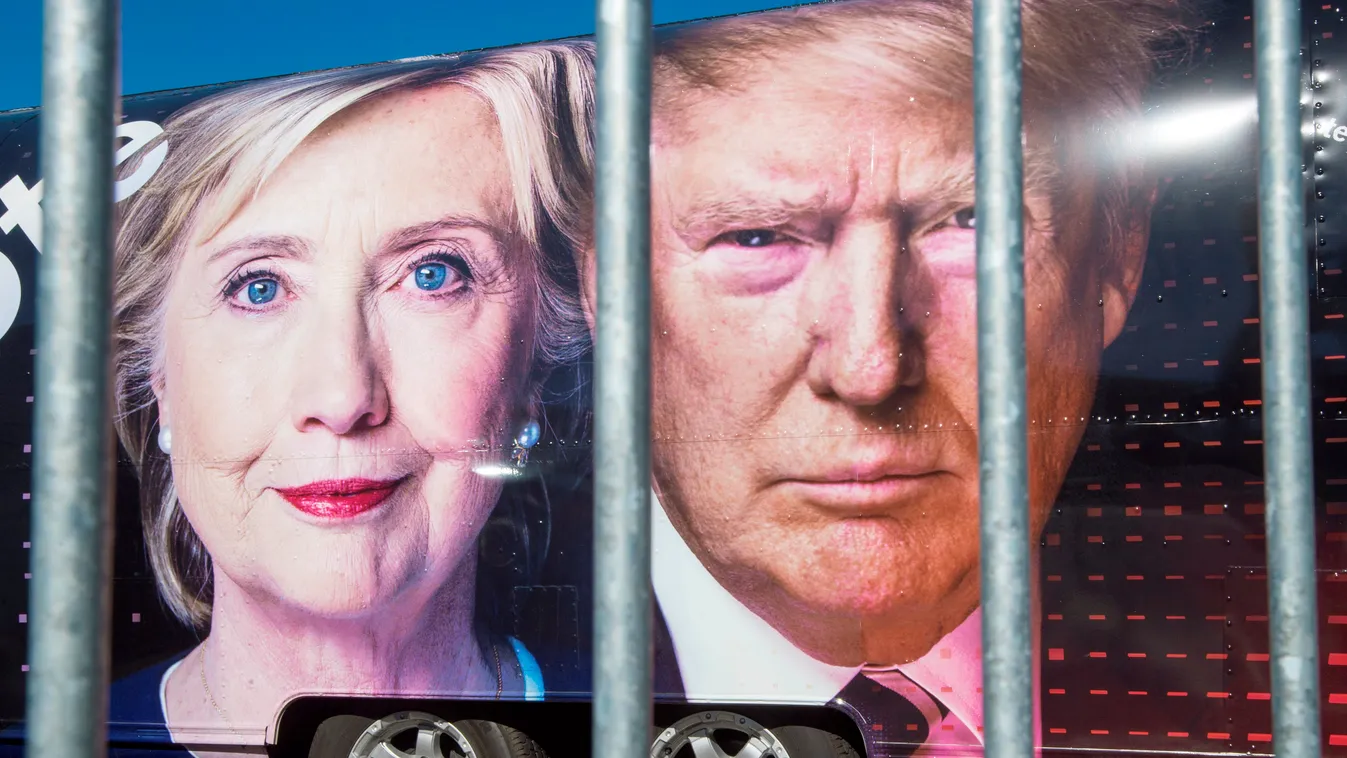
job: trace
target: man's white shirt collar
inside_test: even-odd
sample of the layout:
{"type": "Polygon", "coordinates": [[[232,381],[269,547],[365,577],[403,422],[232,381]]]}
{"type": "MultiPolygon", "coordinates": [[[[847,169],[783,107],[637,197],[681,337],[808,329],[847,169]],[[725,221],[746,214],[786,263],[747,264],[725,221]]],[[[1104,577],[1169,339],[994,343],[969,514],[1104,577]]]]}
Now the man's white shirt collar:
{"type": "MultiPolygon", "coordinates": [[[[771,702],[821,705],[832,700],[863,668],[834,666],[810,657],[739,601],[713,577],[680,536],[652,492],[652,582],[657,601],[667,623],[687,697],[691,702],[771,702]]],[[[970,730],[982,725],[980,609],[917,661],[897,667],[901,673],[939,701],[970,730]]]]}

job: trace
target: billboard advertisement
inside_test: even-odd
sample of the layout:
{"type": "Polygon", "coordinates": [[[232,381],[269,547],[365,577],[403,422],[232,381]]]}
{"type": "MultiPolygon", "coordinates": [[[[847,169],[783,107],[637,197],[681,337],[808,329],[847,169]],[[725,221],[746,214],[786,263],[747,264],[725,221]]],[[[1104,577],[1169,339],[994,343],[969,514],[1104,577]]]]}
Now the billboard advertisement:
{"type": "MultiPolygon", "coordinates": [[[[571,755],[576,742],[511,717],[584,704],[590,690],[592,587],[594,45],[578,39],[125,98],[117,155],[113,349],[118,466],[109,739],[126,754],[164,744],[263,751],[296,701],[339,717],[357,699],[415,699],[487,755],[495,723],[518,726],[539,753],[571,755]]],[[[751,728],[705,726],[728,712],[762,722],[775,756],[980,755],[983,740],[979,564],[974,170],[970,8],[964,1],[846,0],[657,29],[652,98],[652,516],[656,711],[652,755],[734,754],[751,728]],[[812,708],[845,718],[846,730],[790,720],[812,708]]],[[[1036,1],[1024,3],[1025,239],[1030,495],[1033,537],[1036,743],[1050,752],[1271,753],[1271,724],[1258,323],[1257,134],[1250,5],[1190,6],[1166,0],[1036,1]]],[[[1313,232],[1310,340],[1325,753],[1347,755],[1347,526],[1347,341],[1335,169],[1343,162],[1333,8],[1306,9],[1306,184],[1313,232]]],[[[42,246],[36,110],[0,114],[0,528],[13,542],[0,552],[0,755],[21,744],[26,657],[35,273],[42,246]]]]}

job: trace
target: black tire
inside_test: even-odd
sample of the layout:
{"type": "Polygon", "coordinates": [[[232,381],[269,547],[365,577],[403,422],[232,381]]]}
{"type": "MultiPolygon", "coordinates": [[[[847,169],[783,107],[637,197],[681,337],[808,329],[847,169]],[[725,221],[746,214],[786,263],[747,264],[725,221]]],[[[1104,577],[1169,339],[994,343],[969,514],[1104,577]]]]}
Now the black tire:
{"type": "Polygon", "coordinates": [[[373,722],[373,719],[350,715],[342,715],[329,718],[322,722],[316,731],[308,754],[309,758],[347,758],[356,741],[373,722]]]}
{"type": "Polygon", "coordinates": [[[523,733],[510,727],[493,722],[476,720],[468,720],[453,723],[472,744],[482,758],[547,758],[546,754],[536,742],[523,733]]]}
{"type": "Polygon", "coordinates": [[[779,740],[791,758],[861,758],[849,742],[840,736],[815,728],[803,726],[784,726],[770,729],[771,733],[779,740]]]}

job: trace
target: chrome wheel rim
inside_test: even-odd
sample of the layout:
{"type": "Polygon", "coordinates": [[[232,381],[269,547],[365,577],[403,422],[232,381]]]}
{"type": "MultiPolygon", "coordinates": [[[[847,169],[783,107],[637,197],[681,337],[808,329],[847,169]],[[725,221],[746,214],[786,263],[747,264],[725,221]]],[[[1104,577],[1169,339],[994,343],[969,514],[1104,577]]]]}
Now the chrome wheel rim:
{"type": "Polygon", "coordinates": [[[706,711],[683,718],[663,731],[650,750],[650,758],[791,758],[779,741],[770,731],[747,717],[724,711],[706,711]]]}
{"type": "Polygon", "coordinates": [[[359,737],[349,754],[349,758],[480,758],[463,733],[446,720],[424,712],[400,712],[376,721],[359,737]]]}

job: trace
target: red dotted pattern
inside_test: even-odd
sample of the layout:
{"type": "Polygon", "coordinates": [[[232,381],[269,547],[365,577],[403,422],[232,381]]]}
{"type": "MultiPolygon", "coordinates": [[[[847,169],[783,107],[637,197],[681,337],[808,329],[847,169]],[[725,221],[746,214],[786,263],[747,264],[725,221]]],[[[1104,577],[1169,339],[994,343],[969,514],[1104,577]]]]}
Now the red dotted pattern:
{"type": "MultiPolygon", "coordinates": [[[[1251,128],[1204,173],[1178,172],[1164,179],[1145,280],[1130,321],[1106,358],[1099,400],[1043,541],[1043,708],[1046,745],[1092,749],[1272,753],[1271,695],[1263,488],[1256,206],[1256,135],[1251,128]]],[[[1311,361],[1315,451],[1322,693],[1325,755],[1347,756],[1347,400],[1347,300],[1321,294],[1312,304],[1311,361]]],[[[1251,18],[1226,20],[1207,50],[1218,63],[1201,79],[1207,94],[1252,96],[1251,18]]],[[[1341,267],[1320,265],[1320,282],[1341,278],[1341,267]]]]}

